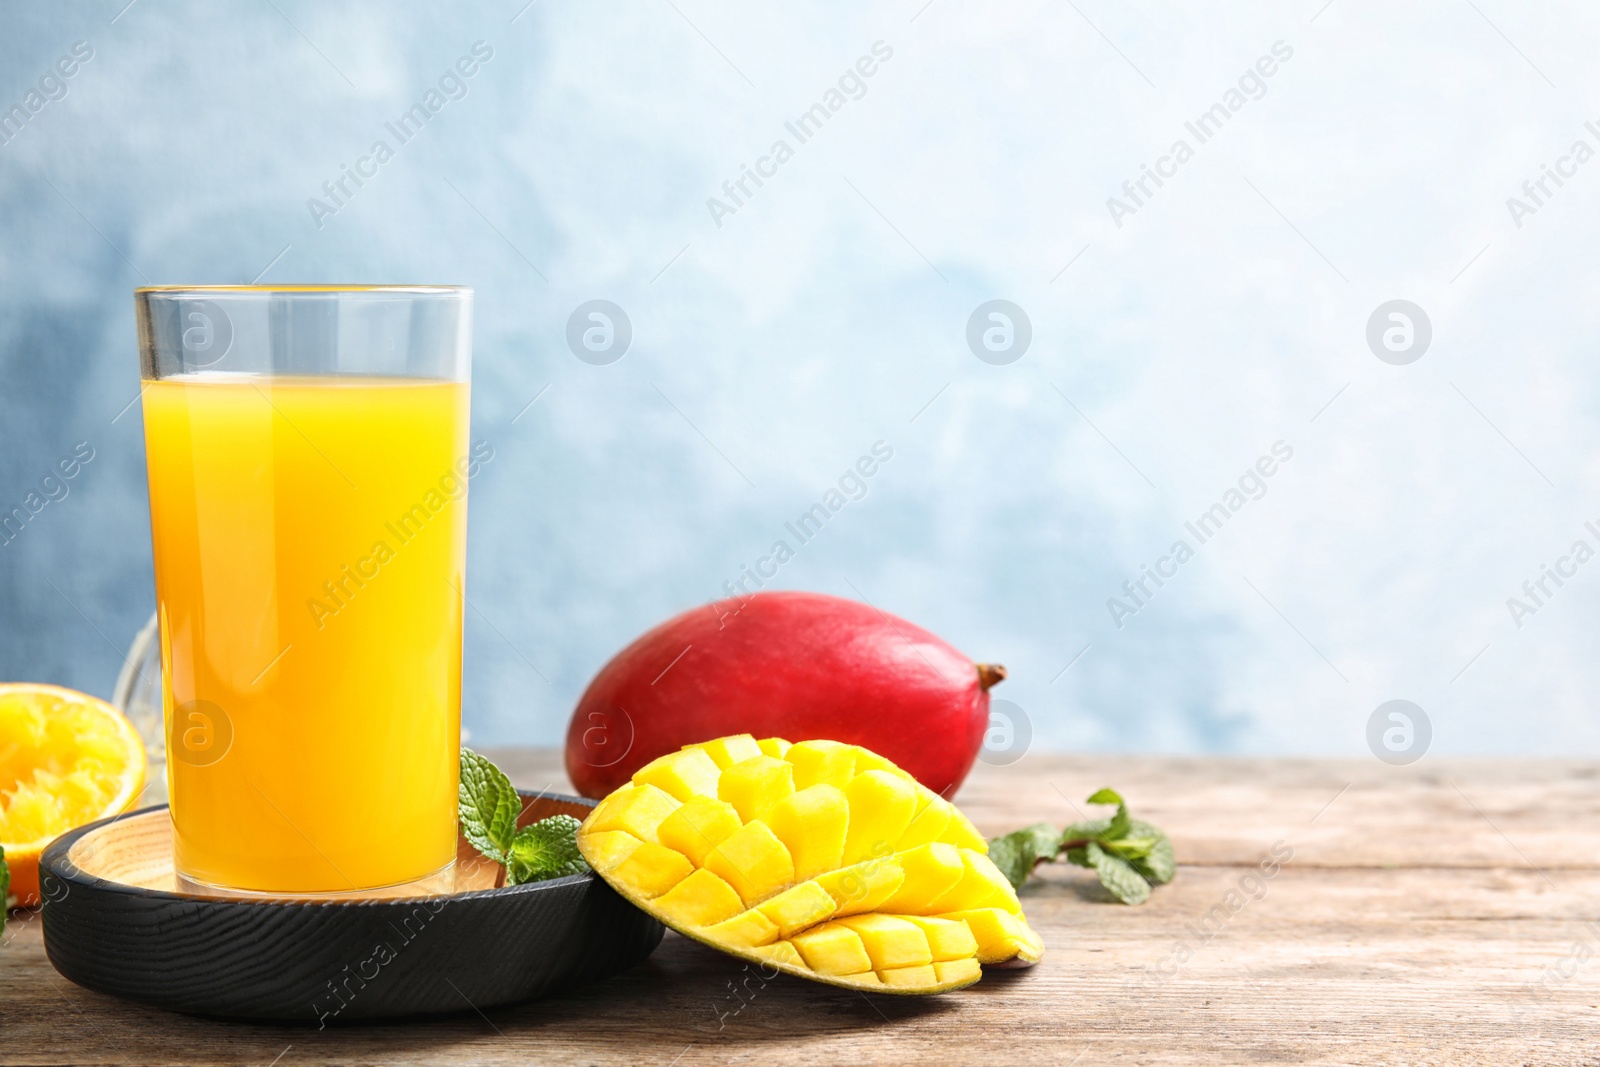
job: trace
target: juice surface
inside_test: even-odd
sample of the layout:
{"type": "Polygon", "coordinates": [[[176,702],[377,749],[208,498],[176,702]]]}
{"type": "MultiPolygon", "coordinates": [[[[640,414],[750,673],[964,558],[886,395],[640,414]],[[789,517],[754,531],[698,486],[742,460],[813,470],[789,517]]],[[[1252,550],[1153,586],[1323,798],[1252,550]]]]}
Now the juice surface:
{"type": "Polygon", "coordinates": [[[468,385],[419,379],[195,375],[145,382],[143,403],[164,678],[169,780],[177,870],[201,883],[261,891],[350,891],[410,882],[438,871],[455,859],[467,479],[479,461],[468,454],[468,385]]]}

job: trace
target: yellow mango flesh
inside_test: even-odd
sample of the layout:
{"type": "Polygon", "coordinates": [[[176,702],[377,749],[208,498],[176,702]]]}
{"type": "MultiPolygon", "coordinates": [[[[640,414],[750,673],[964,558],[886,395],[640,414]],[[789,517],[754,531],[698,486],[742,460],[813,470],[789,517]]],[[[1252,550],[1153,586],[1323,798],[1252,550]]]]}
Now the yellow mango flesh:
{"type": "Polygon", "coordinates": [[[836,910],[833,898],[816,881],[805,881],[795,885],[760,905],[758,909],[779,927],[781,935],[786,938],[795,933],[813,926],[833,916],[836,910]]]}
{"type": "Polygon", "coordinates": [[[750,909],[734,917],[704,928],[712,941],[726,947],[742,946],[757,947],[770,944],[778,940],[779,926],[758,910],[750,909]]]}
{"type": "Polygon", "coordinates": [[[849,917],[839,921],[860,937],[877,970],[925,965],[932,962],[931,951],[926,937],[920,928],[901,917],[874,913],[849,917]]]}
{"type": "Polygon", "coordinates": [[[764,823],[752,822],[742,826],[706,856],[705,866],[731,884],[747,905],[753,905],[793,883],[794,868],[787,851],[764,823]]]}
{"type": "Polygon", "coordinates": [[[708,853],[742,827],[742,821],[731,805],[708,796],[697,796],[688,801],[661,822],[657,829],[657,842],[686,855],[696,866],[703,866],[708,853]]]}
{"type": "Polygon", "coordinates": [[[932,900],[928,905],[928,914],[996,907],[1021,916],[1021,907],[1014,889],[988,858],[970,850],[959,850],[964,868],[960,880],[952,887],[932,900]]]}
{"type": "Polygon", "coordinates": [[[1000,909],[990,908],[946,914],[945,918],[960,921],[967,925],[977,943],[976,957],[980,963],[997,963],[1017,958],[1029,963],[1036,962],[1043,954],[1042,943],[1021,918],[1000,909]]]}
{"type": "Polygon", "coordinates": [[[781,965],[779,969],[790,970],[804,969],[805,965],[794,946],[786,941],[779,941],[772,944],[756,948],[750,951],[757,959],[766,960],[781,965]]]}
{"type": "Polygon", "coordinates": [[[653,902],[657,910],[679,922],[696,926],[709,926],[732,918],[744,911],[743,901],[728,883],[709,870],[700,869],[694,871],[653,902]]]}
{"type": "Polygon", "coordinates": [[[832,741],[818,740],[801,742],[792,746],[784,758],[793,765],[796,789],[804,789],[820,783],[840,787],[848,783],[855,773],[857,747],[832,741]]]}
{"type": "Polygon", "coordinates": [[[1043,945],[1026,923],[1014,890],[986,856],[987,844],[964,815],[880,756],[855,746],[822,740],[795,742],[740,735],[686,748],[654,761],[598,805],[577,833],[579,848],[600,875],[628,899],[672,928],[736,956],[826,983],[890,993],[925,994],[959,988],[981,979],[981,964],[1039,960],[1043,945]]]}
{"type": "Polygon", "coordinates": [[[842,861],[847,864],[859,862],[872,857],[893,855],[894,848],[909,826],[915,812],[918,786],[886,771],[874,769],[857,774],[843,789],[851,812],[842,861]]]}
{"type": "Polygon", "coordinates": [[[630,896],[650,899],[663,895],[692,873],[693,865],[685,856],[666,847],[650,842],[641,842],[626,859],[606,872],[605,878],[614,885],[627,888],[630,896]]]}
{"type": "Polygon", "coordinates": [[[888,969],[878,973],[885,987],[902,987],[911,989],[938,984],[937,972],[931,964],[893,969],[888,969]]]}
{"type": "Polygon", "coordinates": [[[699,749],[687,749],[658,758],[633,775],[634,784],[650,784],[659,788],[680,802],[687,802],[697,796],[703,796],[715,789],[721,770],[708,754],[699,749]]]}
{"type": "Polygon", "coordinates": [[[640,839],[628,833],[620,831],[600,831],[590,835],[591,849],[594,858],[589,861],[593,869],[609,871],[627,859],[642,843],[640,839]]]}
{"type": "Polygon", "coordinates": [[[656,831],[661,822],[681,806],[674,798],[657,787],[649,784],[630,783],[612,793],[601,802],[585,821],[584,825],[594,831],[621,831],[647,842],[657,841],[656,831]]]}
{"type": "Polygon", "coordinates": [[[790,852],[794,862],[796,880],[807,880],[841,865],[850,811],[848,802],[842,791],[832,785],[818,784],[789,795],[780,800],[769,810],[765,821],[790,852]]]}
{"type": "Polygon", "coordinates": [[[841,916],[875,911],[903,886],[904,872],[896,858],[876,859],[827,873],[816,878],[816,882],[828,891],[836,903],[835,914],[841,916]]]}
{"type": "Polygon", "coordinates": [[[952,805],[946,804],[950,818],[949,823],[936,839],[987,855],[987,841],[964,815],[952,805]]]}
{"type": "Polygon", "coordinates": [[[948,803],[937,797],[930,797],[918,810],[907,829],[896,844],[897,850],[905,850],[921,845],[939,841],[950,825],[952,808],[948,803]]]}
{"type": "Polygon", "coordinates": [[[919,846],[896,857],[897,862],[905,873],[902,885],[893,895],[882,902],[882,909],[893,914],[918,914],[958,885],[967,872],[961,853],[955,846],[943,843],[932,843],[919,846]]]}
{"type": "Polygon", "coordinates": [[[980,960],[973,958],[966,958],[952,961],[936,961],[933,965],[937,982],[942,985],[961,986],[977,981],[981,976],[980,960]]]}
{"type": "Polygon", "coordinates": [[[970,928],[965,922],[944,918],[906,916],[907,920],[921,929],[928,943],[932,959],[935,963],[957,961],[976,957],[979,947],[975,937],[970,928]]]}
{"type": "Polygon", "coordinates": [[[792,765],[781,759],[762,754],[722,769],[716,788],[719,798],[731,804],[743,822],[764,818],[772,806],[794,792],[792,765]]]}
{"type": "Polygon", "coordinates": [[[790,939],[808,966],[816,972],[827,975],[850,975],[871,971],[872,964],[861,939],[853,930],[835,923],[829,923],[812,929],[790,939]]]}
{"type": "Polygon", "coordinates": [[[715,762],[719,769],[724,769],[744,760],[763,754],[760,744],[750,735],[746,734],[721,738],[701,745],[685,746],[684,751],[699,749],[704,752],[715,762]]]}

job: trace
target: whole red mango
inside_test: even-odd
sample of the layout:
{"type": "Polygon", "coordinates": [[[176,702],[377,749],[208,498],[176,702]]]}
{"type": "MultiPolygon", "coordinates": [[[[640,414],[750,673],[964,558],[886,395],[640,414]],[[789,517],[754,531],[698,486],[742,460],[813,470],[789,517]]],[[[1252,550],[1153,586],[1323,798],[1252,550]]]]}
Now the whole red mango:
{"type": "Polygon", "coordinates": [[[591,682],[574,711],[566,742],[566,767],[575,787],[585,796],[601,798],[624,783],[643,765],[682,746],[740,733],[797,740],[827,739],[860,745],[887,757],[930,789],[948,797],[960,786],[981,748],[989,719],[988,689],[1006,676],[1003,667],[974,663],[938,636],[868,605],[836,597],[806,592],[763,592],[694,608],[648,631],[616,655],[591,682]]]}

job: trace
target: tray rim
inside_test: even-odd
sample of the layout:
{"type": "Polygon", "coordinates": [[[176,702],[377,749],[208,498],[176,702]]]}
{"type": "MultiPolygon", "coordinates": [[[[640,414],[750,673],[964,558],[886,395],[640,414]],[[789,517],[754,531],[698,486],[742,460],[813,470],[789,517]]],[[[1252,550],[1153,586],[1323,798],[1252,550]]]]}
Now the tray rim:
{"type": "MultiPolygon", "coordinates": [[[[512,886],[493,887],[445,894],[424,894],[366,899],[332,898],[324,900],[292,897],[228,897],[169,891],[133,885],[84,871],[69,859],[71,848],[85,836],[121,821],[170,811],[170,804],[161,804],[106,817],[72,829],[55,838],[40,855],[41,907],[49,907],[50,897],[43,890],[45,877],[57,878],[70,887],[78,886],[128,897],[157,899],[201,905],[288,908],[321,907],[365,907],[396,906],[409,908],[426,901],[464,901],[504,898],[600,880],[593,871],[512,886]]],[[[599,803],[594,799],[550,792],[516,790],[524,802],[535,800],[560,801],[592,810],[599,803]]]]}

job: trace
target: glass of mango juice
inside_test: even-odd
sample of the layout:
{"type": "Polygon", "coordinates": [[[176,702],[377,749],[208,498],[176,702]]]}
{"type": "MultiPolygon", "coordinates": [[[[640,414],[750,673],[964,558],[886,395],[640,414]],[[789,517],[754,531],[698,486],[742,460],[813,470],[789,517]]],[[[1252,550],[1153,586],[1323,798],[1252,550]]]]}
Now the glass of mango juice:
{"type": "Polygon", "coordinates": [[[441,286],[204,286],[137,289],[136,303],[175,868],[181,886],[199,892],[358,895],[381,889],[448,890],[456,854],[459,726],[468,481],[485,457],[468,444],[472,290],[441,286]]]}

